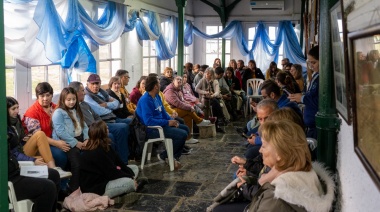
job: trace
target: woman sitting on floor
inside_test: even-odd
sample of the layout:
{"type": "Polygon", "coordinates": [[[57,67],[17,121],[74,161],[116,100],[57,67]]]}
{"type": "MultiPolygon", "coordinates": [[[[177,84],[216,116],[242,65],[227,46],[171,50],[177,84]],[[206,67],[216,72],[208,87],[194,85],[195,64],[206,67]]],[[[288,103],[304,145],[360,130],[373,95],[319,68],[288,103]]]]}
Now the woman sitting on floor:
{"type": "Polygon", "coordinates": [[[135,179],[138,174],[138,167],[135,165],[125,165],[117,154],[110,146],[111,141],[108,137],[108,129],[106,124],[103,120],[92,123],[89,129],[89,139],[86,148],[80,156],[80,186],[82,192],[88,192],[108,196],[112,198],[119,195],[136,191],[137,185],[135,179]]]}

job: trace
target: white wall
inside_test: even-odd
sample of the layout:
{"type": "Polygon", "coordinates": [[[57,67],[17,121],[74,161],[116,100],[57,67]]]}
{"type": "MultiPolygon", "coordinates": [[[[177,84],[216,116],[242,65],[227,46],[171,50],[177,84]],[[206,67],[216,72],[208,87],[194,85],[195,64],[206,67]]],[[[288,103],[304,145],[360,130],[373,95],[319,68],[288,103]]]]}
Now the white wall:
{"type": "Polygon", "coordinates": [[[348,212],[365,212],[380,211],[380,190],[374,183],[358,157],[354,151],[353,130],[352,125],[348,126],[346,122],[341,118],[343,123],[341,126],[341,130],[338,135],[338,155],[337,168],[339,176],[341,195],[341,211],[348,212]]]}

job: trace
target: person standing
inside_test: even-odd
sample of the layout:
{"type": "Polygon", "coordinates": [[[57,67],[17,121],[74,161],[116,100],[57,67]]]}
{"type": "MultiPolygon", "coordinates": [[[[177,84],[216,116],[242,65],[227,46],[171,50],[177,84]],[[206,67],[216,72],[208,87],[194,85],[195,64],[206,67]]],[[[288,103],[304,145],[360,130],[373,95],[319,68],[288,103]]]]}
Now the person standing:
{"type": "Polygon", "coordinates": [[[299,93],[294,94],[290,94],[288,98],[293,101],[305,104],[304,113],[304,121],[306,129],[306,133],[307,137],[309,137],[317,139],[317,131],[316,127],[315,116],[318,111],[319,87],[319,46],[316,46],[309,50],[307,57],[307,62],[310,68],[313,72],[312,79],[308,88],[305,94],[299,93]]]}

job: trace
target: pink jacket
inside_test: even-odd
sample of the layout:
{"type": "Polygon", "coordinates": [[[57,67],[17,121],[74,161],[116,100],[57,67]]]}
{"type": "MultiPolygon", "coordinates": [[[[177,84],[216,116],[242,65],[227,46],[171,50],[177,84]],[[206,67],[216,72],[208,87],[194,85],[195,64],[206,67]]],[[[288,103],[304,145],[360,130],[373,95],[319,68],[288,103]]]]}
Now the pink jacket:
{"type": "Polygon", "coordinates": [[[183,93],[181,89],[179,88],[175,88],[173,83],[172,83],[168,85],[163,92],[166,100],[172,108],[178,108],[183,110],[190,111],[192,107],[189,103],[185,101],[183,93]]]}
{"type": "Polygon", "coordinates": [[[184,86],[183,84],[182,92],[183,90],[184,99],[189,102],[194,103],[199,103],[199,99],[196,97],[195,97],[190,85],[187,82],[184,86]]]}
{"type": "Polygon", "coordinates": [[[68,209],[73,212],[78,211],[94,211],[98,209],[102,210],[106,209],[109,205],[113,205],[115,201],[111,199],[107,196],[100,196],[96,194],[92,193],[82,193],[79,187],[78,189],[64,199],[63,206],[64,208],[68,209]]]}

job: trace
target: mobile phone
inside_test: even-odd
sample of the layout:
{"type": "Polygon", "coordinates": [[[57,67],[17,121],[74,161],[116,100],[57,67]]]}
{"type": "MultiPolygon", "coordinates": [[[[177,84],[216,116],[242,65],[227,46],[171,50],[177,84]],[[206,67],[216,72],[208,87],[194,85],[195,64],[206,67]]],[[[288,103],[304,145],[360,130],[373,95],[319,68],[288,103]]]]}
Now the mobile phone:
{"type": "Polygon", "coordinates": [[[292,93],[287,90],[288,89],[283,89],[283,91],[289,95],[292,94],[292,93]]]}

